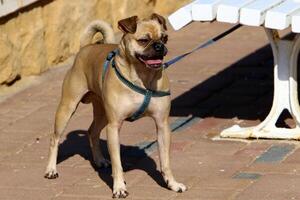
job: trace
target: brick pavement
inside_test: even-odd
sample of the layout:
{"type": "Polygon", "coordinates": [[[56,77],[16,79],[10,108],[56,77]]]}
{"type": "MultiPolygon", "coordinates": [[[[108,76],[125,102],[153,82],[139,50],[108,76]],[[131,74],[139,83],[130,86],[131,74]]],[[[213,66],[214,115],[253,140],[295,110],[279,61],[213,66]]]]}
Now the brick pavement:
{"type": "MultiPolygon", "coordinates": [[[[121,133],[122,157],[129,194],[128,199],[194,199],[213,200],[236,199],[254,199],[273,200],[300,199],[300,193],[297,187],[300,182],[300,153],[298,141],[246,140],[221,140],[216,137],[225,128],[237,123],[244,126],[255,125],[265,117],[271,107],[272,97],[272,55],[264,31],[259,28],[244,27],[211,47],[196,53],[170,68],[168,73],[172,84],[172,98],[171,125],[173,132],[172,157],[172,167],[178,180],[184,182],[190,189],[185,193],[177,194],[166,189],[159,172],[155,138],[155,127],[150,119],[145,118],[133,123],[126,123],[121,133]]],[[[85,132],[91,122],[91,105],[80,105],[69,125],[61,142],[58,161],[59,179],[49,180],[43,178],[48,151],[49,134],[52,130],[55,111],[59,99],[62,80],[69,65],[46,72],[44,80],[16,94],[0,103],[0,125],[1,129],[0,140],[0,199],[18,200],[53,199],[57,200],[80,199],[111,199],[112,178],[110,169],[95,169],[91,163],[91,154],[85,132]]],[[[197,43],[213,36],[230,26],[218,23],[193,23],[179,32],[170,31],[169,58],[194,47],[197,43]]],[[[292,125],[291,119],[279,121],[281,126],[292,125]]],[[[107,157],[105,134],[101,138],[101,143],[107,157]]]]}

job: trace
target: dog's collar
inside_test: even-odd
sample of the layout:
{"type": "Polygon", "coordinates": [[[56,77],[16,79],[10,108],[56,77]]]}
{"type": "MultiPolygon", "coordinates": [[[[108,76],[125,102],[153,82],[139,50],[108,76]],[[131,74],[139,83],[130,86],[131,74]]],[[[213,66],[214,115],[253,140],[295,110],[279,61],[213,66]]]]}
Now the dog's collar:
{"type": "Polygon", "coordinates": [[[161,97],[168,96],[170,95],[170,91],[156,91],[148,89],[143,88],[134,84],[124,77],[117,67],[115,63],[114,56],[118,53],[118,49],[115,50],[109,53],[103,66],[102,81],[102,85],[104,84],[105,78],[106,73],[110,64],[111,61],[112,65],[111,65],[115,72],[119,80],[120,80],[128,87],[138,93],[144,95],[144,99],[143,102],[137,111],[134,113],[128,118],[126,120],[131,122],[136,120],[140,118],[144,113],[149,105],[152,96],[153,97],[161,97]]]}

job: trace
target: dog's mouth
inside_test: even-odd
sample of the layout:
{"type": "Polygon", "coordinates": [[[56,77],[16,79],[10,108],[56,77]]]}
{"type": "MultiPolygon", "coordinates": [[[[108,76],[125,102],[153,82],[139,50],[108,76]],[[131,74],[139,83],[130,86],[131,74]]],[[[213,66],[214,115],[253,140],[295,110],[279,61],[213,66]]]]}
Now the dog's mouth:
{"type": "Polygon", "coordinates": [[[149,56],[141,55],[137,55],[138,60],[145,64],[146,66],[150,68],[157,69],[161,67],[162,67],[163,63],[163,57],[161,56],[149,56]]]}

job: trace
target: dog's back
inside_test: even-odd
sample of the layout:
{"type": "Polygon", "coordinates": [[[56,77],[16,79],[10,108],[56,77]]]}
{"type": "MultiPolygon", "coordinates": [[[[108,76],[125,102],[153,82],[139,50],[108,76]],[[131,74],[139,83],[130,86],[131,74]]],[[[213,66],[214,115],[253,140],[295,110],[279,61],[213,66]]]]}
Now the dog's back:
{"type": "Polygon", "coordinates": [[[102,67],[108,53],[118,47],[115,43],[115,36],[112,27],[107,23],[101,20],[97,20],[90,23],[84,31],[81,37],[80,44],[81,48],[76,56],[73,67],[69,70],[69,76],[81,74],[82,75],[81,80],[87,84],[88,89],[96,93],[100,92],[99,84],[95,85],[95,83],[99,83],[102,72],[102,67]],[[95,37],[97,33],[101,33],[103,38],[101,40],[95,37]]]}

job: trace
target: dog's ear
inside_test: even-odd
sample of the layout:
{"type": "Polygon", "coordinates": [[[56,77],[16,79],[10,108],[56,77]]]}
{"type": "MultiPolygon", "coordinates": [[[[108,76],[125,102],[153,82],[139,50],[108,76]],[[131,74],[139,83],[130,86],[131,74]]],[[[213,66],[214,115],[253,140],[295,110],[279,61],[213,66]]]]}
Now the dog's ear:
{"type": "Polygon", "coordinates": [[[136,32],[137,24],[138,17],[137,16],[134,16],[127,18],[119,21],[118,24],[118,28],[125,33],[132,33],[132,34],[136,32]]]}
{"type": "Polygon", "coordinates": [[[167,30],[166,21],[164,17],[155,13],[154,12],[151,16],[151,19],[156,20],[162,25],[165,30],[167,30]]]}

